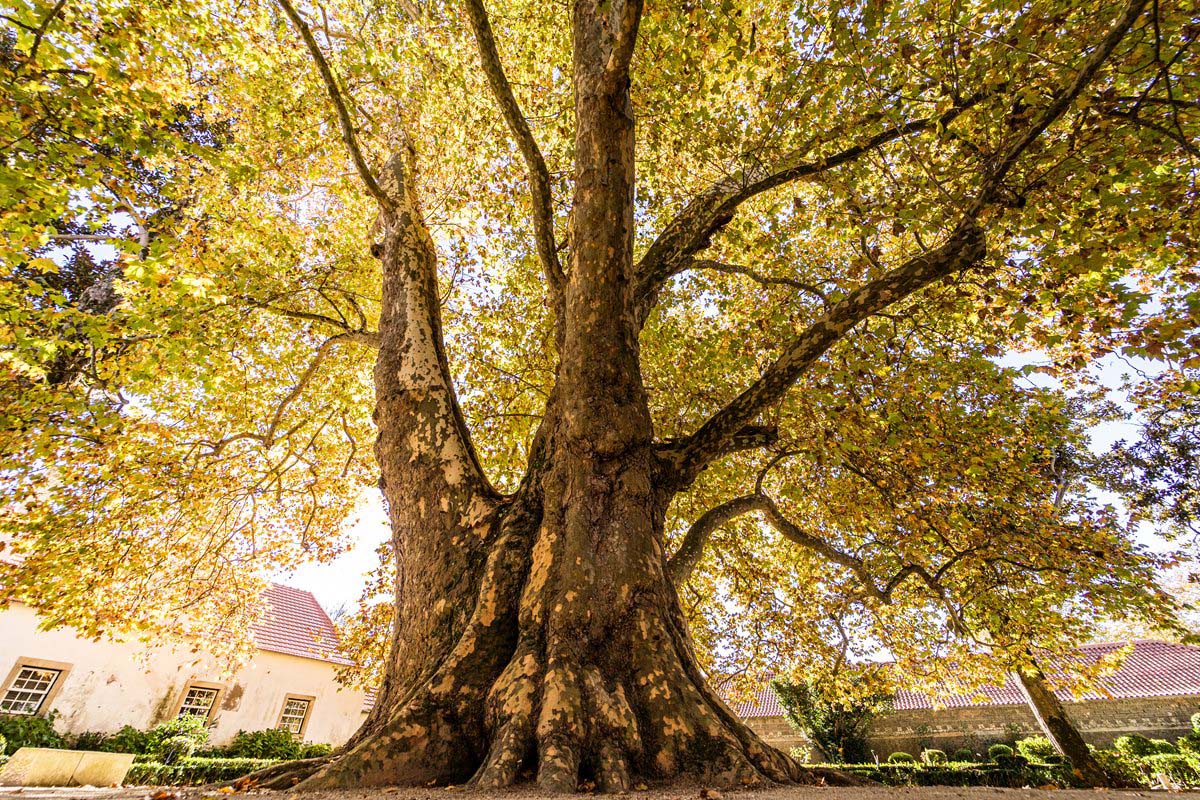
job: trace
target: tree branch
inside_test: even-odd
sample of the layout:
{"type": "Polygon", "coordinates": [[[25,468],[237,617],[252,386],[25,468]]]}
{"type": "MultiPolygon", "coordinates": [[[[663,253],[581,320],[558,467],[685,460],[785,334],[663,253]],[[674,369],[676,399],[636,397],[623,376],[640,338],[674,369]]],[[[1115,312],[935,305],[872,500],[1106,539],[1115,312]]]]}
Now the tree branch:
{"type": "Polygon", "coordinates": [[[482,0],[466,0],[466,7],[478,47],[483,69],[494,97],[526,163],[533,215],[536,248],[546,276],[553,305],[562,319],[565,281],[555,242],[552,192],[548,170],[543,156],[516,99],[503,69],[489,19],[482,0]]]}
{"type": "Polygon", "coordinates": [[[787,344],[779,358],[765,370],[759,379],[663,456],[676,470],[676,487],[686,487],[713,459],[721,455],[736,432],[749,423],[770,404],[779,400],[802,374],[845,333],[867,317],[941,279],[978,263],[986,255],[986,241],[975,220],[990,204],[1003,195],[1003,181],[1027,149],[1065,111],[1092,80],[1146,6],[1148,0],[1132,0],[1098,46],[1088,56],[1072,81],[1038,114],[1029,126],[986,171],[974,198],[968,202],[954,231],[942,247],[915,257],[886,274],[860,287],[835,304],[803,333],[787,344]]]}
{"type": "Polygon", "coordinates": [[[767,276],[747,266],[730,264],[710,259],[689,259],[680,271],[699,270],[705,270],[744,276],[764,286],[778,285],[791,287],[815,296],[827,307],[830,303],[827,293],[815,285],[792,278],[767,276]]]}
{"type": "Polygon", "coordinates": [[[348,326],[344,321],[325,315],[316,313],[282,308],[272,305],[268,302],[244,295],[242,300],[254,307],[294,319],[300,319],[329,325],[344,332],[337,336],[338,340],[357,343],[376,348],[380,346],[380,333],[364,329],[355,329],[348,326]]]}
{"type": "Polygon", "coordinates": [[[781,398],[802,373],[850,329],[872,314],[938,280],[981,261],[986,251],[984,236],[971,218],[963,221],[943,246],[915,257],[880,277],[864,285],[833,305],[803,333],[789,342],[781,354],[758,379],[693,433],[660,454],[675,467],[677,486],[681,488],[689,484],[708,463],[728,451],[730,441],[764,409],[781,398]]]}
{"type": "Polygon", "coordinates": [[[343,140],[347,147],[359,176],[370,193],[384,209],[391,210],[394,202],[381,187],[368,166],[359,146],[350,114],[337,81],[310,28],[289,0],[278,0],[279,4],[301,35],[310,54],[315,63],[335,107],[343,140]]]}
{"type": "MultiPolygon", "coordinates": [[[[338,334],[324,340],[318,347],[313,359],[292,388],[280,401],[276,406],[265,433],[242,432],[214,442],[210,441],[201,443],[209,448],[208,456],[217,456],[231,443],[242,440],[258,441],[265,448],[271,448],[279,438],[278,431],[284,414],[291,403],[295,401],[309,384],[327,355],[331,346],[339,343],[357,341],[357,333],[353,333],[338,334]]],[[[285,433],[285,438],[300,426],[298,425],[285,433]]]]}
{"type": "Polygon", "coordinates": [[[682,586],[689,578],[702,557],[705,548],[713,532],[737,517],[756,511],[764,511],[766,498],[763,494],[753,494],[735,498],[712,508],[695,521],[689,529],[679,547],[667,563],[668,576],[676,587],[682,586]]]}
{"type": "Polygon", "coordinates": [[[912,121],[886,129],[857,144],[830,155],[812,160],[802,160],[812,148],[801,148],[767,169],[748,169],[715,183],[691,202],[663,229],[636,267],[637,280],[636,293],[640,317],[643,321],[656,301],[658,292],[668,279],[686,267],[691,256],[708,246],[712,237],[731,220],[738,206],[756,195],[789,182],[819,174],[851,162],[897,139],[932,128],[944,128],[958,116],[985,98],[986,93],[978,93],[941,115],[912,121]]]}

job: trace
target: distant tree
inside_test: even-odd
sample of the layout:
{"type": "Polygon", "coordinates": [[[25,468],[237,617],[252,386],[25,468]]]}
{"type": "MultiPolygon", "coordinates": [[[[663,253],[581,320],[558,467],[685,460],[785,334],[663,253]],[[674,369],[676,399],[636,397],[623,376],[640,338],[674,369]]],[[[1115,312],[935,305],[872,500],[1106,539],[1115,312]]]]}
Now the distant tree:
{"type": "Polygon", "coordinates": [[[771,685],[785,711],[788,722],[806,733],[810,739],[830,760],[840,763],[863,763],[870,759],[868,736],[872,722],[882,713],[890,708],[892,693],[881,686],[873,670],[858,673],[859,679],[876,685],[873,690],[840,696],[813,680],[790,681],[782,679],[772,680],[771,685]]]}

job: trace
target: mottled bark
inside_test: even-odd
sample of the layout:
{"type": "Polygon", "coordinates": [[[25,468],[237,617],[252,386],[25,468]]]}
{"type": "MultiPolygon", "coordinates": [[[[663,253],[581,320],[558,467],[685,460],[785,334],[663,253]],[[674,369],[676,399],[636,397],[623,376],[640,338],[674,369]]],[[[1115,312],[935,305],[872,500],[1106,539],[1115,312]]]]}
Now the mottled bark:
{"type": "MultiPolygon", "coordinates": [[[[531,778],[550,791],[573,791],[585,780],[611,792],[636,782],[691,778],[728,786],[804,780],[845,781],[844,776],[807,772],[756,737],[709,688],[698,667],[670,573],[685,571],[690,554],[668,569],[662,533],[668,504],[715,457],[773,440],[775,432],[755,422],[842,334],[874,312],[980,260],[986,247],[975,218],[990,183],[941,247],[925,252],[830,304],[824,316],[787,346],[761,377],[688,438],[656,445],[639,359],[638,335],[658,288],[676,267],[649,257],[634,266],[634,124],[628,75],[641,12],[640,0],[574,0],[571,17],[576,135],[569,264],[558,265],[546,168],[506,81],[482,2],[470,0],[467,7],[490,85],[529,168],[539,255],[544,263],[560,351],[556,379],[521,487],[510,497],[494,492],[479,465],[455,393],[443,346],[437,287],[437,255],[413,190],[412,153],[397,154],[377,176],[366,167],[338,83],[299,16],[285,0],[283,6],[309,46],[336,109],[344,138],[363,183],[380,205],[375,252],[382,264],[382,300],[375,381],[378,460],[390,513],[397,570],[396,636],[375,708],[358,734],[334,757],[269,772],[269,785],[309,788],[464,783],[498,788],[531,778]]],[[[682,222],[664,234],[674,256],[689,260],[737,204],[728,197],[685,209],[682,222]]],[[[806,173],[799,161],[759,180],[762,188],[806,173]]],[[[1007,154],[987,180],[997,183],[1028,141],[1007,154]]]]}
{"type": "Polygon", "coordinates": [[[1014,676],[1041,728],[1059,752],[1070,759],[1072,770],[1077,780],[1090,787],[1107,787],[1120,786],[1113,776],[1109,776],[1091,754],[1081,734],[1069,717],[1064,707],[1046,681],[1040,669],[1035,666],[1031,671],[1015,671],[1014,676]]]}

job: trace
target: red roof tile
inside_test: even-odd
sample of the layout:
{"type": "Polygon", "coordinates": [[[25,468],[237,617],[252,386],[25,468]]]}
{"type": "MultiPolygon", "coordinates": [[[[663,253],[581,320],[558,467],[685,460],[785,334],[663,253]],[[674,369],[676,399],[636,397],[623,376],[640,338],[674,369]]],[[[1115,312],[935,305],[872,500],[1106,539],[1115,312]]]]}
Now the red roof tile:
{"type": "MultiPolygon", "coordinates": [[[[1099,681],[1100,689],[1075,699],[1066,689],[1055,692],[1061,700],[1133,699],[1150,697],[1200,695],[1200,647],[1146,640],[1133,642],[1134,647],[1119,669],[1099,681]]],[[[926,694],[903,689],[897,690],[893,705],[896,710],[922,710],[937,707],[965,707],[977,705],[1015,705],[1025,703],[1024,698],[1013,680],[1009,679],[1003,686],[984,686],[972,691],[948,689],[932,697],[926,694]]],[[[783,709],[769,683],[765,682],[756,692],[752,700],[731,704],[734,712],[742,718],[783,716],[783,709]]],[[[1081,659],[1094,661],[1123,647],[1128,643],[1102,643],[1082,646],[1078,651],[1081,659]]]]}
{"type": "Polygon", "coordinates": [[[340,652],[337,634],[332,622],[311,592],[277,584],[273,584],[264,592],[267,608],[262,619],[251,629],[258,649],[342,665],[353,663],[340,652]]]}

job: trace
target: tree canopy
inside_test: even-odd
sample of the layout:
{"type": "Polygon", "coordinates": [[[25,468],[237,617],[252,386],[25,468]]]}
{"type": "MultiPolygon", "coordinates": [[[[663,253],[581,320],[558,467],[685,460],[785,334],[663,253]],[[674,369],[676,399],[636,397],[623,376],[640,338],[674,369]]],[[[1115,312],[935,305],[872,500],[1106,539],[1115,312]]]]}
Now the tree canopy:
{"type": "MultiPolygon", "coordinates": [[[[270,572],[343,549],[342,522],[378,478],[372,367],[400,308],[385,305],[397,220],[421,216],[436,260],[427,333],[450,379],[445,413],[458,433],[428,457],[452,486],[466,472],[479,507],[508,509],[557,455],[542,432],[565,402],[564,421],[643,399],[663,494],[662,544],[703,664],[718,674],[736,657],[837,664],[865,642],[883,643],[916,674],[930,654],[1010,670],[1041,652],[1064,653],[1116,613],[1169,624],[1173,605],[1151,578],[1173,558],[1150,553],[1066,464],[1086,447],[1086,419],[1072,403],[1095,390],[1095,359],[1141,357],[1180,377],[1200,368],[1200,215],[1196,215],[1200,125],[1199,20],[1188,3],[968,0],[949,6],[924,0],[699,0],[674,7],[618,2],[599,25],[609,66],[595,79],[585,34],[596,8],[515,0],[446,2],[55,2],[20,0],[2,15],[0,131],[0,482],[0,539],[17,558],[0,565],[0,594],[89,633],[234,629],[270,572]],[[611,313],[583,266],[604,259],[588,192],[607,192],[604,130],[588,133],[592,109],[632,121],[627,209],[632,251],[620,269],[619,347],[578,332],[611,313]],[[616,399],[564,397],[576,375],[597,365],[623,368],[630,352],[638,373],[613,372],[616,399]],[[1036,388],[1003,355],[1035,352],[1060,389],[1036,388]],[[629,102],[614,111],[594,101],[593,78],[629,102]]],[[[1188,481],[1157,458],[1188,433],[1172,421],[1195,406],[1195,380],[1179,378],[1155,444],[1132,450],[1143,500],[1159,503],[1158,482],[1188,481]]],[[[1195,501],[1185,489],[1165,514],[1190,525],[1195,501]]],[[[370,642],[389,623],[376,612],[370,642]]]]}

